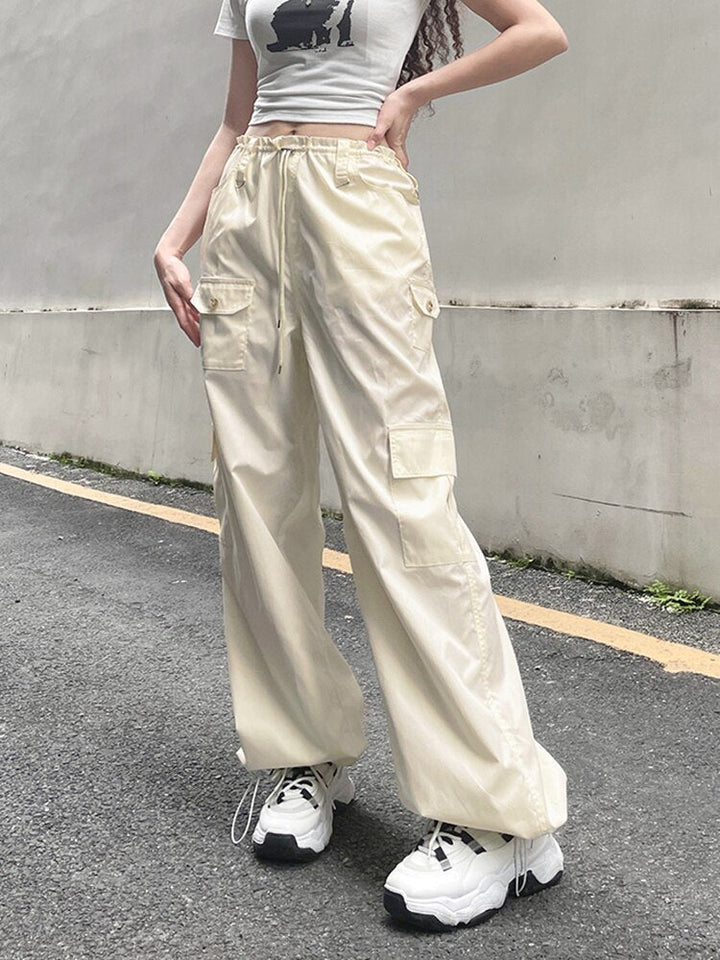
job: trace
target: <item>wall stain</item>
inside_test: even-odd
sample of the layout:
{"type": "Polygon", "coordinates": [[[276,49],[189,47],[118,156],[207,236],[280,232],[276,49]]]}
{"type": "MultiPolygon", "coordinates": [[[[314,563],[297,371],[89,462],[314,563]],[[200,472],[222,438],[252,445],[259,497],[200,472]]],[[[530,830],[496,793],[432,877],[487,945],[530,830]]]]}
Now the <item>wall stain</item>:
{"type": "Polygon", "coordinates": [[[613,440],[619,428],[624,427],[624,418],[622,409],[618,407],[612,394],[606,391],[599,391],[578,397],[572,395],[569,378],[561,367],[552,367],[547,374],[544,382],[540,384],[536,402],[554,425],[566,432],[604,432],[608,440],[613,440]],[[548,389],[548,384],[552,384],[552,389],[548,389]]]}
{"type": "MultiPolygon", "coordinates": [[[[665,389],[676,389],[687,386],[691,383],[691,369],[692,359],[688,358],[684,360],[677,359],[672,363],[663,366],[657,369],[653,375],[653,381],[656,388],[660,390],[665,389]]],[[[676,344],[676,359],[677,357],[677,342],[676,344]]]]}
{"type": "Polygon", "coordinates": [[[622,424],[622,413],[618,408],[612,395],[604,391],[586,395],[575,401],[558,403],[554,394],[546,390],[539,400],[539,404],[548,414],[551,421],[562,430],[568,432],[605,432],[608,439],[613,439],[618,429],[622,424]]]}

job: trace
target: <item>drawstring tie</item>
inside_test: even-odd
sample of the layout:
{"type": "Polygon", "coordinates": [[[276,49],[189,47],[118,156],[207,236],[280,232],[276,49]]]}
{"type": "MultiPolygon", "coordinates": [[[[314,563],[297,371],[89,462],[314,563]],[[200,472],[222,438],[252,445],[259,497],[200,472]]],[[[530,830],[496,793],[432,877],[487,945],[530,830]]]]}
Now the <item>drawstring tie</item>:
{"type": "Polygon", "coordinates": [[[281,187],[278,231],[279,235],[279,296],[278,319],[279,351],[279,359],[278,374],[282,369],[284,354],[284,341],[283,330],[285,322],[285,232],[286,213],[287,175],[286,169],[291,150],[280,148],[281,152],[280,159],[280,179],[281,187]]]}
{"type": "MultiPolygon", "coordinates": [[[[277,326],[279,338],[279,363],[277,373],[281,372],[284,359],[284,341],[283,337],[286,317],[285,300],[286,218],[286,202],[288,178],[287,173],[287,166],[292,148],[275,142],[274,147],[280,152],[279,168],[280,182],[279,216],[278,223],[279,251],[278,293],[279,297],[277,326]]],[[[237,174],[237,185],[241,187],[245,180],[245,166],[250,155],[254,148],[254,143],[243,136],[237,138],[238,144],[244,143],[244,150],[237,174]]]]}
{"type": "Polygon", "coordinates": [[[517,837],[513,837],[514,847],[514,852],[513,850],[515,878],[514,876],[515,896],[519,897],[527,882],[527,869],[528,855],[533,846],[534,840],[517,837]],[[518,880],[520,875],[523,875],[522,885],[518,888],[518,880]]]}

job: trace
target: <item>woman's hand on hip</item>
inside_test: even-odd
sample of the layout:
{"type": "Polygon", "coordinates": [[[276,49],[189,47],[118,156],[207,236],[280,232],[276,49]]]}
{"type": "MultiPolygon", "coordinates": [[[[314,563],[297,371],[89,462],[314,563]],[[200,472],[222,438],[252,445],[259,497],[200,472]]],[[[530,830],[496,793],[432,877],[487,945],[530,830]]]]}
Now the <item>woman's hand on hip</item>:
{"type": "Polygon", "coordinates": [[[193,288],[190,274],[187,267],[179,256],[175,254],[169,254],[159,249],[154,254],[154,263],[166,300],[173,312],[179,325],[196,347],[200,347],[199,315],[195,307],[190,303],[190,299],[193,294],[193,288]]]}
{"type": "Polygon", "coordinates": [[[409,163],[405,147],[405,142],[412,119],[418,108],[417,104],[401,86],[389,94],[378,113],[375,128],[366,141],[370,149],[374,148],[384,137],[388,145],[396,154],[406,169],[409,163]]]}

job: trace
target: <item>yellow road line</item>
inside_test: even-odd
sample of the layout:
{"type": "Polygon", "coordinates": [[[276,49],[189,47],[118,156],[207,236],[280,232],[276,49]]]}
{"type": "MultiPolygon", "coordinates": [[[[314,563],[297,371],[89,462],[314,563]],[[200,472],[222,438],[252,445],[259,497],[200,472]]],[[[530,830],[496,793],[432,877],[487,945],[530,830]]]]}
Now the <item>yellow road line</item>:
{"type": "MultiPolygon", "coordinates": [[[[661,664],[668,673],[691,672],[720,680],[720,656],[696,648],[590,618],[548,608],[495,594],[502,617],[546,628],[558,633],[589,640],[626,652],[642,656],[661,664]]],[[[217,519],[179,509],[106,492],[20,468],[0,462],[0,474],[25,481],[69,495],[190,527],[217,535],[220,531],[217,519]]],[[[323,563],[326,567],[346,573],[353,573],[347,554],[325,548],[323,552],[323,563]]]]}
{"type": "Polygon", "coordinates": [[[170,522],[217,534],[220,530],[217,519],[200,515],[187,511],[163,505],[151,503],[95,489],[0,462],[0,473],[69,495],[157,518],[170,522]]]}
{"type": "Polygon", "coordinates": [[[323,565],[325,566],[345,573],[352,574],[352,569],[348,555],[341,552],[325,548],[323,552],[323,565]]]}
{"type": "Polygon", "coordinates": [[[510,598],[496,596],[501,614],[511,619],[539,626],[571,636],[594,641],[621,651],[639,655],[660,663],[668,673],[689,672],[720,679],[720,656],[703,650],[590,618],[544,607],[510,598]]]}

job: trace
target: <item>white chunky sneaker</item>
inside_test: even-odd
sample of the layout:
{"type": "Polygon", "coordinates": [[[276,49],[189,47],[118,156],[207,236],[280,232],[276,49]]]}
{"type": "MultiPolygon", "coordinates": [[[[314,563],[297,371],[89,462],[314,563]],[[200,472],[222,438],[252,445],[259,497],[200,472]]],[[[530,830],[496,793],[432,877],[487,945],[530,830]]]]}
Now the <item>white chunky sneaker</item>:
{"type": "Polygon", "coordinates": [[[524,897],[556,884],[562,877],[564,862],[563,854],[554,836],[550,833],[531,840],[494,832],[467,828],[438,821],[430,821],[427,831],[414,850],[399,863],[387,878],[384,889],[384,907],[395,919],[433,930],[443,930],[480,923],[499,911],[509,895],[524,897]]]}
{"type": "MultiPolygon", "coordinates": [[[[288,861],[303,861],[313,859],[326,848],[332,833],[335,804],[347,805],[354,798],[354,785],[345,768],[330,762],[317,765],[282,768],[270,771],[276,782],[263,805],[252,837],[253,847],[257,856],[264,859],[288,861]]],[[[247,833],[252,813],[252,805],[245,832],[247,833]]],[[[233,842],[239,842],[234,835],[235,817],[232,832],[233,842]]]]}

